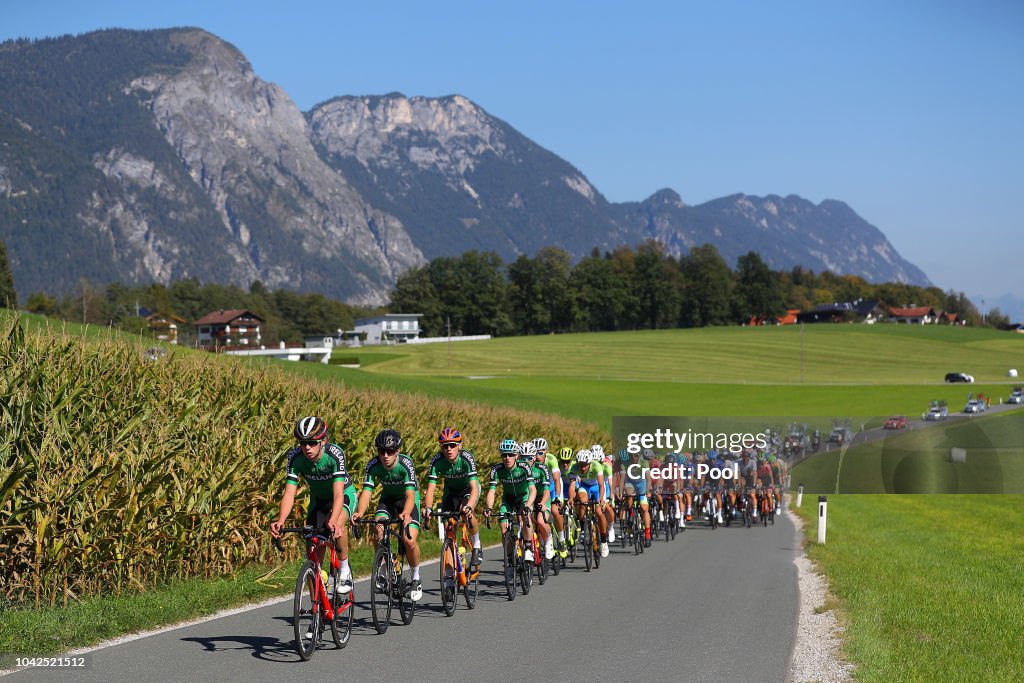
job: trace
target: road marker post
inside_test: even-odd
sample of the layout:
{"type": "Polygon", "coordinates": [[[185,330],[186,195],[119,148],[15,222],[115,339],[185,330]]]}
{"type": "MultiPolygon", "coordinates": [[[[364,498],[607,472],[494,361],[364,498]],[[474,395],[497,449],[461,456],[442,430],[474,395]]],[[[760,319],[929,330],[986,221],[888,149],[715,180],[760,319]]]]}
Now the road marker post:
{"type": "Polygon", "coordinates": [[[797,507],[801,507],[802,503],[802,499],[804,490],[804,484],[800,483],[798,487],[798,491],[796,505],[797,507]]]}
{"type": "Polygon", "coordinates": [[[827,496],[822,494],[819,498],[819,506],[817,536],[817,540],[818,544],[825,544],[826,534],[827,504],[827,496]]]}

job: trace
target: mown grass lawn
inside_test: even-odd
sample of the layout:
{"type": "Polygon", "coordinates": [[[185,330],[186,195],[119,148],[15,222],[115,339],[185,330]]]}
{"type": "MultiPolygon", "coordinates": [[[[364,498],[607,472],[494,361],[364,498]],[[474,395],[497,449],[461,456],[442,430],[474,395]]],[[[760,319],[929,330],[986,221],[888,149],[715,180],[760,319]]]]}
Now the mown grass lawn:
{"type": "Polygon", "coordinates": [[[816,505],[806,501],[798,513],[804,518],[808,555],[827,575],[831,592],[839,599],[846,625],[844,654],[857,665],[857,681],[1024,681],[1024,649],[1019,632],[1024,621],[1024,592],[1020,589],[1024,568],[1024,542],[1019,531],[1024,525],[1024,496],[927,496],[841,495],[828,497],[827,544],[816,545],[816,505]]]}

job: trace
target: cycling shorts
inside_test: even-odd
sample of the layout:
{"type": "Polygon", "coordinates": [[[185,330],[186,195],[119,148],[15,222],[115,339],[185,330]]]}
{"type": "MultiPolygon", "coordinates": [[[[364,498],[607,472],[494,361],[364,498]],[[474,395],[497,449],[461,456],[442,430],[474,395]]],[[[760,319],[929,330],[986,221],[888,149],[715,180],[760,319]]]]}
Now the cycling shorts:
{"type": "MultiPolygon", "coordinates": [[[[305,522],[306,525],[320,528],[325,526],[330,519],[333,503],[333,499],[325,499],[311,498],[305,522]]],[[[345,487],[343,508],[350,517],[355,506],[356,494],[354,486],[345,487]]]]}
{"type": "Polygon", "coordinates": [[[581,480],[577,482],[577,491],[586,491],[589,499],[597,502],[600,497],[600,489],[598,481],[588,482],[581,480]]]}
{"type": "MultiPolygon", "coordinates": [[[[382,497],[378,504],[375,515],[375,519],[397,519],[404,509],[405,505],[405,497],[388,499],[382,497]]],[[[416,492],[415,501],[410,518],[410,527],[420,528],[420,505],[419,492],[416,492]]]]}

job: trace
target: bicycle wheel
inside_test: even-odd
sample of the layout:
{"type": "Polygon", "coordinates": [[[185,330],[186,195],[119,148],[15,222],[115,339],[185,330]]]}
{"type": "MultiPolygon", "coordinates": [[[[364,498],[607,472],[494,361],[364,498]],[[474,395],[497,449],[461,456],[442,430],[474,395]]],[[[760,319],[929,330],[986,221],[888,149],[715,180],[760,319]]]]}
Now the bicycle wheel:
{"type": "Polygon", "coordinates": [[[751,528],[752,524],[752,518],[751,505],[748,500],[744,507],[744,522],[747,529],[751,528]]]}
{"type": "Polygon", "coordinates": [[[577,544],[579,536],[579,528],[574,514],[566,517],[567,533],[568,559],[570,563],[574,563],[577,558],[577,544]]]}
{"type": "Polygon", "coordinates": [[[390,552],[384,548],[378,548],[375,554],[373,568],[371,576],[371,608],[373,623],[375,628],[379,634],[385,633],[389,625],[390,621],[394,588],[394,578],[393,565],[390,552]]]}
{"type": "Polygon", "coordinates": [[[523,595],[527,595],[532,587],[533,575],[533,568],[534,562],[526,562],[524,558],[520,558],[519,571],[518,569],[520,583],[523,595]]]}
{"type": "Polygon", "coordinates": [[[408,625],[411,623],[415,614],[415,603],[411,598],[411,593],[412,578],[411,570],[405,572],[404,561],[400,567],[401,571],[398,575],[396,587],[398,595],[398,604],[400,616],[403,624],[408,625]]]}
{"type": "Polygon", "coordinates": [[[627,546],[630,526],[630,519],[628,515],[619,519],[620,532],[621,538],[621,547],[624,548],[627,546]]]}
{"type": "Polygon", "coordinates": [[[440,591],[443,610],[446,616],[451,616],[455,610],[457,595],[457,561],[455,544],[451,538],[446,538],[442,550],[439,564],[440,582],[440,591]]]}
{"type": "Polygon", "coordinates": [[[463,593],[465,600],[468,609],[474,609],[478,594],[480,572],[478,568],[466,568],[467,575],[467,579],[466,583],[463,587],[463,593]]]}
{"type": "Polygon", "coordinates": [[[309,561],[302,566],[299,572],[295,589],[293,605],[293,622],[296,650],[302,660],[309,660],[313,653],[320,638],[322,626],[320,622],[320,606],[316,599],[318,567],[315,563],[309,561]],[[306,636],[311,631],[311,637],[306,636]]]}
{"type": "Polygon", "coordinates": [[[645,539],[644,529],[642,523],[642,515],[638,513],[634,515],[634,522],[632,526],[631,533],[635,555],[638,555],[642,553],[645,539]]]}
{"type": "Polygon", "coordinates": [[[601,559],[599,527],[596,522],[591,522],[592,545],[593,549],[594,565],[595,569],[599,568],[601,559]]]}
{"type": "Polygon", "coordinates": [[[334,613],[334,618],[331,623],[332,637],[337,648],[344,648],[350,640],[354,611],[354,602],[351,593],[347,595],[340,593],[338,586],[340,582],[340,570],[335,575],[335,591],[332,597],[332,606],[334,613]]]}
{"type": "Polygon", "coordinates": [[[506,590],[507,596],[510,601],[515,599],[517,589],[516,584],[516,552],[515,543],[512,535],[511,530],[507,530],[503,536],[503,577],[506,590]]]}
{"type": "Polygon", "coordinates": [[[593,550],[592,539],[590,531],[591,522],[588,520],[584,520],[581,526],[581,531],[580,535],[582,546],[584,562],[586,571],[590,573],[593,562],[593,550]]]}

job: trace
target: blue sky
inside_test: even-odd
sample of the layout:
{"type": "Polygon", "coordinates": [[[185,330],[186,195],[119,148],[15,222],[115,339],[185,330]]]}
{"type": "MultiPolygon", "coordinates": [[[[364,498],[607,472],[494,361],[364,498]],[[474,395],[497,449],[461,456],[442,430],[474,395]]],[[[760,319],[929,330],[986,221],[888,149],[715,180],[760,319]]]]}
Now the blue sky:
{"type": "Polygon", "coordinates": [[[610,201],[640,200],[667,186],[692,205],[733,193],[799,195],[812,201],[839,198],[884,232],[904,257],[919,266],[941,288],[962,291],[990,308],[1000,295],[1015,295],[1014,318],[1024,319],[1022,264],[1024,219],[1016,206],[1024,185],[1024,3],[1010,0],[879,2],[716,1],[712,2],[427,2],[267,1],[141,3],[129,0],[49,1],[1,0],[0,38],[52,36],[104,28],[201,27],[234,44],[248,57],[260,78],[280,84],[303,110],[342,94],[464,95],[580,169],[610,201]]]}

